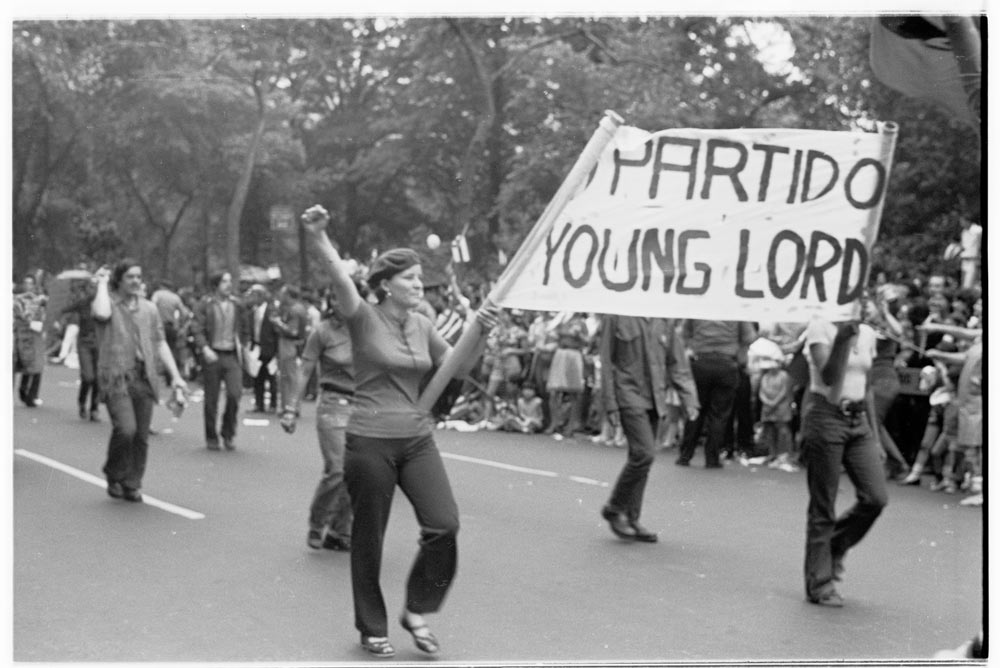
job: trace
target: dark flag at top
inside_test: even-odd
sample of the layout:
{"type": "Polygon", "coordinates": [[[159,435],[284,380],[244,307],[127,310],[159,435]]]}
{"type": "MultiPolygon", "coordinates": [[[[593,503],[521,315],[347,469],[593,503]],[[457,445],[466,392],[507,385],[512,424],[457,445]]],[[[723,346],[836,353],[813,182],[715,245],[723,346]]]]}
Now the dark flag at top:
{"type": "Polygon", "coordinates": [[[885,16],[873,18],[870,45],[870,58],[873,71],[877,78],[888,86],[908,96],[932,101],[956,119],[972,126],[978,130],[980,121],[981,57],[981,39],[977,20],[969,17],[929,15],[915,16],[885,16]]]}

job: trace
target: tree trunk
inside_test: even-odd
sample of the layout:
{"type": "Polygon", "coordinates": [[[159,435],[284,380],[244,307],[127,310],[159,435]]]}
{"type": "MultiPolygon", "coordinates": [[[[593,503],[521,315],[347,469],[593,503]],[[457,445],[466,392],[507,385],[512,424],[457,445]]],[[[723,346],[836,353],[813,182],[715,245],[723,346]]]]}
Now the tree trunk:
{"type": "Polygon", "coordinates": [[[256,161],[256,154],[266,126],[266,121],[263,108],[259,112],[258,122],[249,146],[243,168],[227,212],[226,225],[226,266],[232,277],[235,287],[238,287],[240,270],[240,250],[239,225],[256,161]]]}

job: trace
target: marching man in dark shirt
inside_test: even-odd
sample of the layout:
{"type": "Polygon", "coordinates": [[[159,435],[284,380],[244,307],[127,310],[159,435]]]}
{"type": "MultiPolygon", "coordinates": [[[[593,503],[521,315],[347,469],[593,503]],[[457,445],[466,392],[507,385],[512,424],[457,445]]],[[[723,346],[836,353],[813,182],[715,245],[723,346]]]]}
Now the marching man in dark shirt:
{"type": "Polygon", "coordinates": [[[600,341],[601,385],[608,418],[615,427],[621,425],[628,442],[628,457],[602,514],[614,534],[623,539],[655,543],[659,537],[639,524],[644,491],[657,446],[656,431],[660,420],[667,410],[666,398],[668,387],[674,387],[680,396],[689,420],[697,419],[699,409],[698,395],[681,338],[672,319],[604,315],[600,341]]]}

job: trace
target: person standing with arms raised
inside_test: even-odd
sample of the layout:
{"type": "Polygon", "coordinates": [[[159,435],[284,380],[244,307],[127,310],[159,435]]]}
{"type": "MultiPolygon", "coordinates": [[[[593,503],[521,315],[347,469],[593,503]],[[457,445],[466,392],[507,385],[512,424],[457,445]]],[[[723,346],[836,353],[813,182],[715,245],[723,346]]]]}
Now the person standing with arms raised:
{"type": "MultiPolygon", "coordinates": [[[[421,379],[434,367],[442,364],[452,350],[428,319],[414,312],[423,295],[419,257],[411,248],[386,251],[374,260],[367,279],[379,302],[373,305],[361,298],[344,263],[325,231],[330,216],[321,206],[313,206],[302,215],[306,241],[321,258],[332,279],[331,287],[352,337],[356,383],[353,410],[347,428],[345,475],[353,511],[351,569],[356,629],[360,630],[362,647],[374,656],[388,658],[396,653],[388,638],[387,617],[380,581],[383,540],[395,489],[398,485],[413,505],[421,530],[420,548],[407,581],[405,606],[399,620],[420,650],[433,654],[439,651],[438,641],[428,628],[423,615],[439,611],[457,569],[458,510],[445,469],[433,439],[431,415],[417,406],[421,379]]],[[[497,310],[493,306],[480,309],[476,316],[486,332],[497,324],[497,310]]],[[[464,361],[457,375],[467,374],[482,352],[485,335],[474,354],[464,361]]]]}
{"type": "Polygon", "coordinates": [[[156,366],[157,357],[171,377],[171,387],[186,391],[187,386],[178,370],[166,339],[157,308],[152,302],[141,296],[143,287],[141,267],[134,261],[126,259],[118,263],[112,272],[103,267],[95,275],[96,291],[91,307],[96,324],[99,349],[97,367],[99,392],[106,404],[112,426],[104,472],[109,496],[133,502],[142,502],[141,484],[147,462],[148,438],[153,408],[158,398],[159,382],[156,366]]]}

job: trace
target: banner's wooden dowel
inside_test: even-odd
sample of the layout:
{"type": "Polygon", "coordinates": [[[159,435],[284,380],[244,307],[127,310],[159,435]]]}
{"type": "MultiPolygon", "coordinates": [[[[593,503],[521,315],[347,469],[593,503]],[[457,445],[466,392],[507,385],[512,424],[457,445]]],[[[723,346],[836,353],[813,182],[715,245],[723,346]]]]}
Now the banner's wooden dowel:
{"type": "MultiPolygon", "coordinates": [[[[621,116],[612,111],[607,111],[598,128],[583,150],[567,176],[487,297],[486,303],[497,303],[501,301],[516,277],[522,271],[534,251],[544,240],[558,216],[599,159],[608,143],[612,140],[617,130],[624,122],[621,116]]],[[[418,400],[418,408],[428,413],[454,375],[460,363],[467,360],[474,353],[483,334],[481,325],[473,319],[466,327],[447,360],[436,372],[418,400]]]]}

